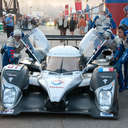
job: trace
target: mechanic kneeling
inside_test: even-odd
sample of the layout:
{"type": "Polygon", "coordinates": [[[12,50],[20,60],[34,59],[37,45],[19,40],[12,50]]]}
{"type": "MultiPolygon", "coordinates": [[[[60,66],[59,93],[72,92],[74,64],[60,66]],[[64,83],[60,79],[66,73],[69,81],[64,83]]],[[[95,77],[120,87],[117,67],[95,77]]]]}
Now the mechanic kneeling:
{"type": "Polygon", "coordinates": [[[9,64],[17,64],[19,60],[20,56],[20,51],[24,48],[23,44],[22,44],[20,39],[24,36],[22,32],[20,31],[22,30],[17,29],[15,30],[14,31],[10,37],[7,42],[3,47],[1,50],[2,58],[2,67],[3,67],[9,64]]]}

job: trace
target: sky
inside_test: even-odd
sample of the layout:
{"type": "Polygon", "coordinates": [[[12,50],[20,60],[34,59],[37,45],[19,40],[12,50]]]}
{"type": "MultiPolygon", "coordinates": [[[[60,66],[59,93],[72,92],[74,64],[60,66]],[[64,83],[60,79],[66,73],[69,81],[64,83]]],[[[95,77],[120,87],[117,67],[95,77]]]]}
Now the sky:
{"type": "MultiPolygon", "coordinates": [[[[76,7],[74,5],[74,0],[19,0],[21,12],[24,13],[32,14],[35,13],[40,13],[38,14],[43,15],[47,14],[49,16],[55,16],[57,15],[64,10],[65,4],[69,4],[72,8],[76,7]]],[[[95,6],[99,4],[99,2],[100,4],[102,0],[88,0],[88,4],[91,6],[95,6]]],[[[87,0],[82,0],[83,5],[83,9],[86,5],[86,2],[85,1],[87,0]]]]}

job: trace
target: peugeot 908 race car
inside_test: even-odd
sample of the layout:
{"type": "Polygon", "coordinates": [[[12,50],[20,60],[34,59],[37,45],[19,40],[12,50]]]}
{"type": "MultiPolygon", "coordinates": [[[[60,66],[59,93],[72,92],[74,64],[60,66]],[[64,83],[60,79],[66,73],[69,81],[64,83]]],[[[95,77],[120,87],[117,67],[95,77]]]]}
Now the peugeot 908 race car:
{"type": "Polygon", "coordinates": [[[118,89],[117,76],[116,72],[113,67],[109,65],[109,60],[101,57],[102,52],[100,52],[105,42],[99,38],[95,29],[90,30],[85,36],[80,43],[78,48],[71,46],[57,46],[50,49],[49,43],[42,32],[36,27],[29,36],[25,37],[22,41],[28,51],[27,52],[32,59],[22,61],[22,63],[14,65],[8,65],[3,68],[1,76],[1,100],[2,108],[0,112],[1,115],[15,115],[19,114],[23,112],[35,112],[46,113],[69,114],[82,114],[89,115],[96,118],[118,118],[118,89]],[[30,43],[33,38],[35,44],[30,43]]]}

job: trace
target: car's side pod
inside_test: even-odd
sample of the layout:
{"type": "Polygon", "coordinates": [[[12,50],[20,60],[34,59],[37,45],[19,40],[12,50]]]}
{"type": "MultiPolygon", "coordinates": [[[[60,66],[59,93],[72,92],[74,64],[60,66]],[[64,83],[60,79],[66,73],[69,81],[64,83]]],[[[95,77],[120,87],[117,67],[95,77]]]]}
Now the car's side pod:
{"type": "Polygon", "coordinates": [[[97,107],[101,113],[100,112],[100,116],[104,116],[106,117],[106,113],[105,115],[101,112],[109,113],[108,114],[110,118],[110,116],[116,119],[118,119],[119,115],[119,111],[118,98],[118,91],[119,93],[118,89],[117,74],[113,67],[110,67],[100,66],[94,70],[91,81],[90,89],[92,89],[95,94],[95,103],[97,107]]]}
{"type": "Polygon", "coordinates": [[[91,88],[94,92],[97,88],[108,85],[114,81],[115,85],[119,86],[118,85],[117,78],[117,74],[113,67],[105,67],[100,66],[96,68],[93,72],[90,85],[91,88]]]}
{"type": "Polygon", "coordinates": [[[29,79],[28,70],[26,66],[24,65],[8,65],[4,67],[2,71],[1,77],[3,82],[5,81],[6,82],[1,84],[8,84],[6,83],[14,85],[20,88],[21,89],[26,89],[28,87],[29,83],[29,79]]]}

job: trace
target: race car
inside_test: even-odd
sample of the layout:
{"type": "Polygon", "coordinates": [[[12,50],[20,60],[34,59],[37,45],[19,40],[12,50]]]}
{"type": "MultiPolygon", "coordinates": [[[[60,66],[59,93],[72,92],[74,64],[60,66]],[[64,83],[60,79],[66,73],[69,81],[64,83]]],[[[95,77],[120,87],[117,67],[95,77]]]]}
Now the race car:
{"type": "Polygon", "coordinates": [[[61,45],[51,48],[49,42],[41,31],[37,28],[35,28],[28,37],[26,35],[22,41],[24,45],[27,49],[28,54],[31,59],[24,60],[18,64],[14,65],[8,65],[3,68],[1,76],[1,103],[2,105],[0,113],[2,115],[17,115],[21,113],[28,112],[50,113],[65,114],[80,114],[89,115],[96,118],[109,118],[118,119],[119,115],[118,94],[118,88],[117,75],[116,71],[110,64],[110,59],[111,54],[106,49],[104,53],[102,49],[105,43],[105,40],[101,40],[97,34],[96,29],[91,29],[84,37],[81,41],[78,47],[69,46],[61,45]],[[32,44],[32,39],[34,41],[32,44]]]}

